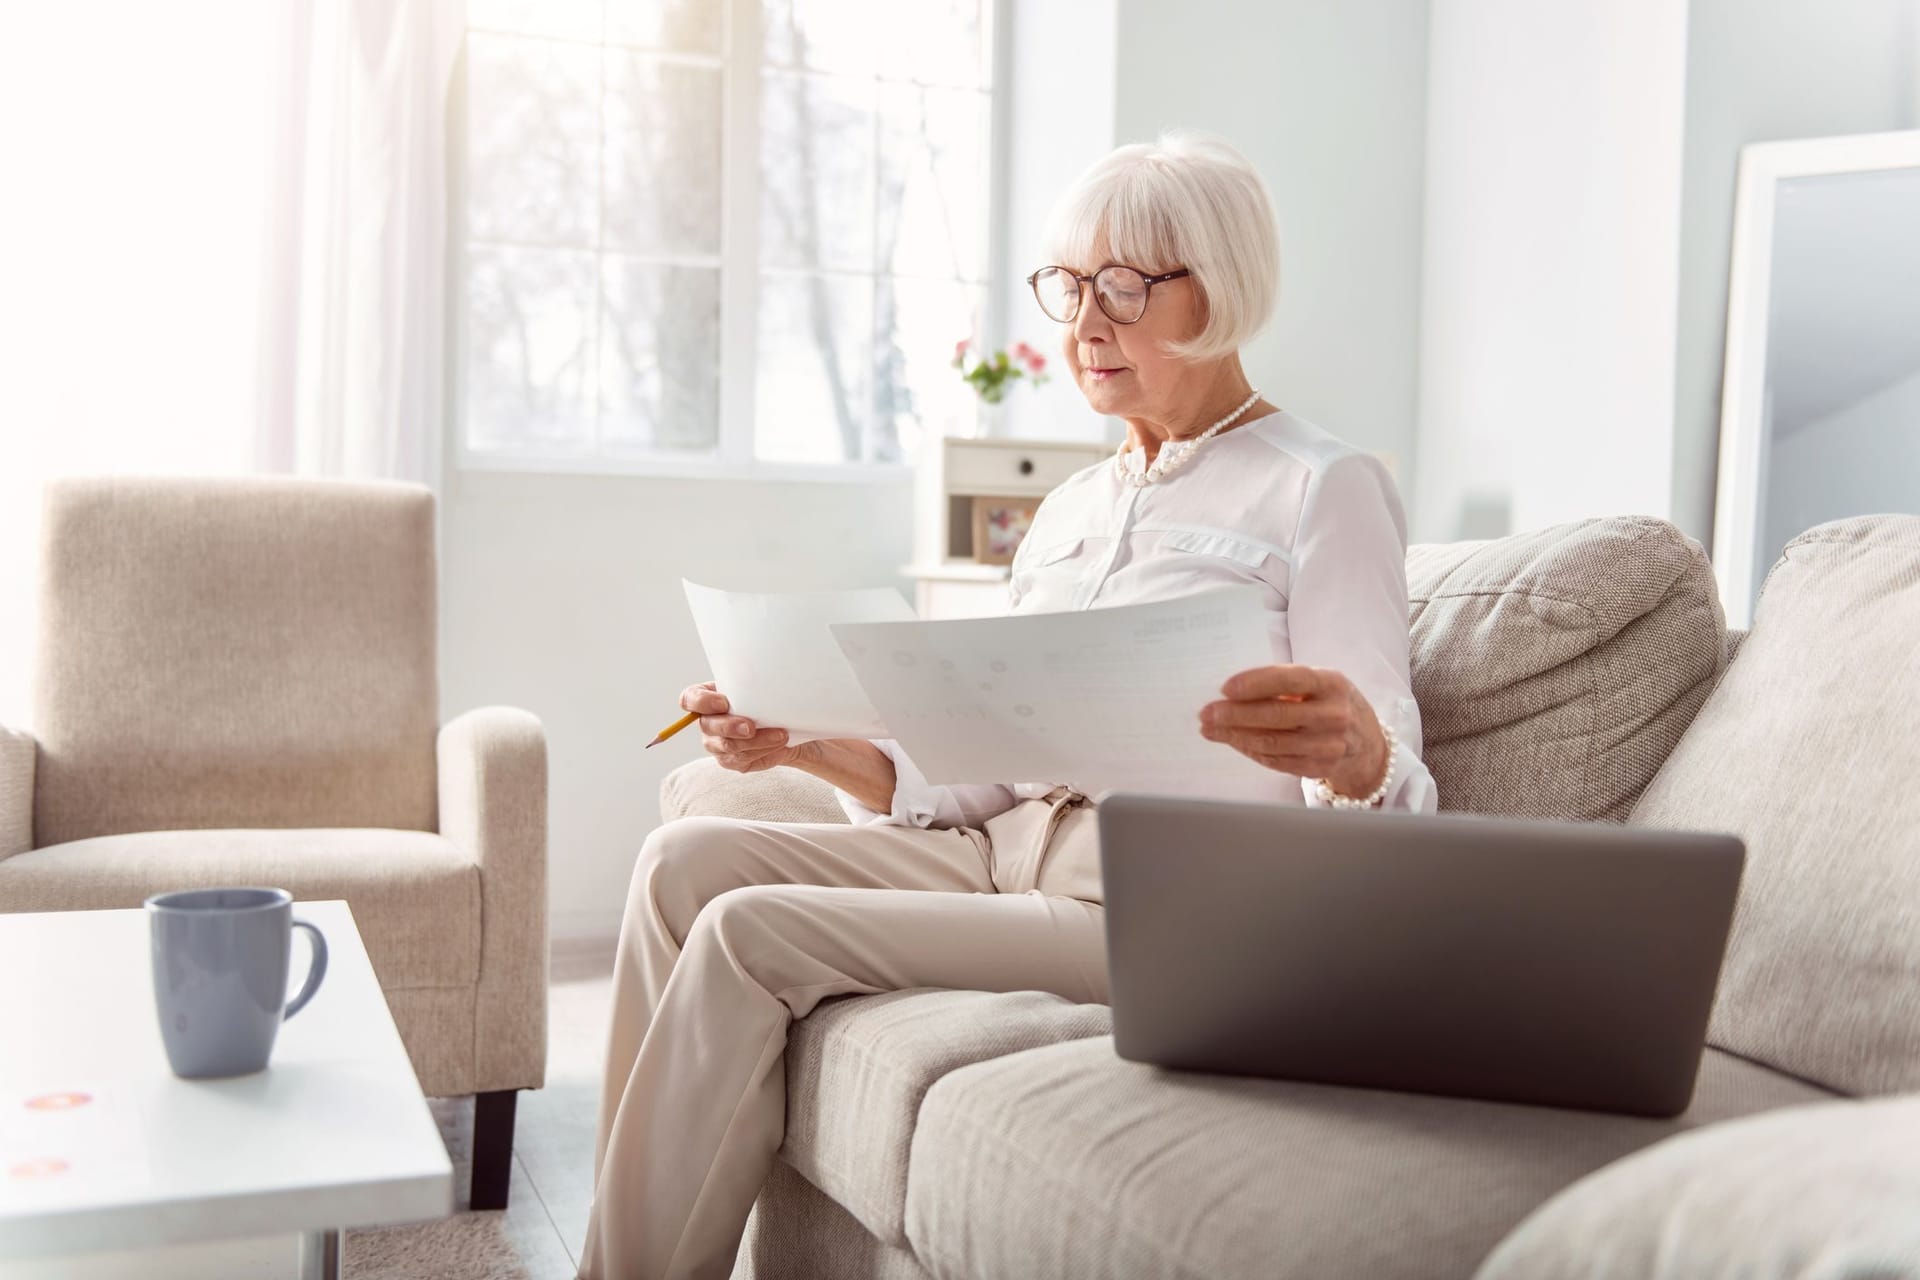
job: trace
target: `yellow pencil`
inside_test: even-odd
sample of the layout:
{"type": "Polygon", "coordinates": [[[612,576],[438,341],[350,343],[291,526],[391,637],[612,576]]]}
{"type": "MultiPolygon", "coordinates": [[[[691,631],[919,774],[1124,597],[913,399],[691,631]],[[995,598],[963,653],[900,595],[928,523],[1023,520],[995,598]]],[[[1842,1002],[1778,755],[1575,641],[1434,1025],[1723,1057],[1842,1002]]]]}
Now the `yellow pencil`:
{"type": "Polygon", "coordinates": [[[699,713],[689,712],[659,732],[653,740],[647,744],[648,748],[664,741],[685,728],[699,718],[699,713]]]}

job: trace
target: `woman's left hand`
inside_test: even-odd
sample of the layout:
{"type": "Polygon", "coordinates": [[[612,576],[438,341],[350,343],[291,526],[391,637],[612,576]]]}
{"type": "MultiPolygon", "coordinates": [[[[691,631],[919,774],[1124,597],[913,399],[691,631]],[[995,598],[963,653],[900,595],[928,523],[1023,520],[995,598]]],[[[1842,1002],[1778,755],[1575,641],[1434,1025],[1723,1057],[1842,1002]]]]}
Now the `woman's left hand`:
{"type": "Polygon", "coordinates": [[[1337,794],[1363,798],[1375,788],[1386,770],[1388,750],[1384,733],[1369,702],[1340,671],[1286,663],[1238,672],[1222,685],[1223,700],[1207,703],[1200,711],[1201,733],[1208,739],[1224,743],[1266,767],[1307,778],[1324,778],[1337,794]]]}

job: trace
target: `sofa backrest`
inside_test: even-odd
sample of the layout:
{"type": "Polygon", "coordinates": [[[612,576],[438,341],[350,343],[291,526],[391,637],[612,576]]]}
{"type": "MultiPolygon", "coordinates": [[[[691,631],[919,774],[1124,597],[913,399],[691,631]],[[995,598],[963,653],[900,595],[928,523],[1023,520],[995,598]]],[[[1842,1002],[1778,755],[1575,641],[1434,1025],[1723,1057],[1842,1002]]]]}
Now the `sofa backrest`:
{"type": "Polygon", "coordinates": [[[1747,862],[1709,1034],[1716,1046],[1843,1092],[1874,1095],[1920,1089],[1920,516],[1881,514],[1815,526],[1789,543],[1765,580],[1751,628],[1721,681],[1629,818],[1634,825],[1735,832],[1747,843],[1747,862]]]}
{"type": "Polygon", "coordinates": [[[1413,687],[1423,717],[1424,759],[1436,778],[1441,809],[1567,820],[1622,820],[1682,734],[1722,669],[1725,626],[1712,571],[1701,546],[1665,520],[1608,516],[1484,541],[1413,545],[1407,556],[1413,687]]]}
{"type": "Polygon", "coordinates": [[[34,730],[40,742],[34,804],[34,841],[41,846],[102,834],[180,828],[333,826],[433,829],[436,818],[436,587],[432,494],[421,486],[282,478],[123,478],[56,481],[45,497],[34,730]]]}

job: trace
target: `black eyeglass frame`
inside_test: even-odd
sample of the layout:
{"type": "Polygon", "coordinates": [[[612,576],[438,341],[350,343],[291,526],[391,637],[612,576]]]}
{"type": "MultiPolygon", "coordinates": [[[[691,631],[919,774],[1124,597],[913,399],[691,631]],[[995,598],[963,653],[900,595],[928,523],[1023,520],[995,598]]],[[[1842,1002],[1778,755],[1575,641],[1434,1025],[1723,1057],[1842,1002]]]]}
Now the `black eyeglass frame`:
{"type": "Polygon", "coordinates": [[[1143,319],[1150,301],[1152,287],[1157,284],[1192,275],[1190,269],[1182,268],[1154,275],[1148,275],[1126,264],[1109,263],[1089,275],[1080,275],[1061,265],[1051,264],[1039,268],[1026,279],[1044,315],[1058,323],[1069,324],[1077,319],[1082,296],[1090,286],[1096,303],[1109,320],[1117,324],[1134,324],[1143,319]],[[1141,277],[1145,289],[1140,314],[1127,321],[1114,316],[1104,303],[1094,282],[1101,273],[1114,269],[1125,269],[1141,277]],[[1040,275],[1049,271],[1059,271],[1076,281],[1077,287],[1072,314],[1063,319],[1053,316],[1039,296],[1037,281],[1040,275]]]}

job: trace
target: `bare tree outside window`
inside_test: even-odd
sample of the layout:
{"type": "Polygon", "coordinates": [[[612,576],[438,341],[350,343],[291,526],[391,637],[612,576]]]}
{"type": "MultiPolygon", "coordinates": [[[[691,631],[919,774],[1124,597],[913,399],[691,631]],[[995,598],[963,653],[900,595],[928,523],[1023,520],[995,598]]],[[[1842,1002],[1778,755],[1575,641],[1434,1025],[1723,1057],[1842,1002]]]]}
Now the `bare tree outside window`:
{"type": "Polygon", "coordinates": [[[931,431],[969,429],[974,404],[947,366],[955,341],[976,331],[986,295],[990,0],[470,0],[465,75],[463,442],[469,455],[613,462],[702,457],[739,463],[898,463],[931,431]],[[751,432],[723,432],[720,369],[744,360],[752,340],[751,432]],[[732,76],[758,79],[758,119],[729,118],[723,104],[732,76]],[[757,260],[727,261],[722,226],[758,224],[757,260]],[[725,184],[727,154],[756,156],[757,192],[725,184]],[[752,315],[721,309],[746,294],[722,283],[737,271],[752,271],[752,315]],[[759,33],[751,48],[731,39],[740,29],[759,33]]]}

